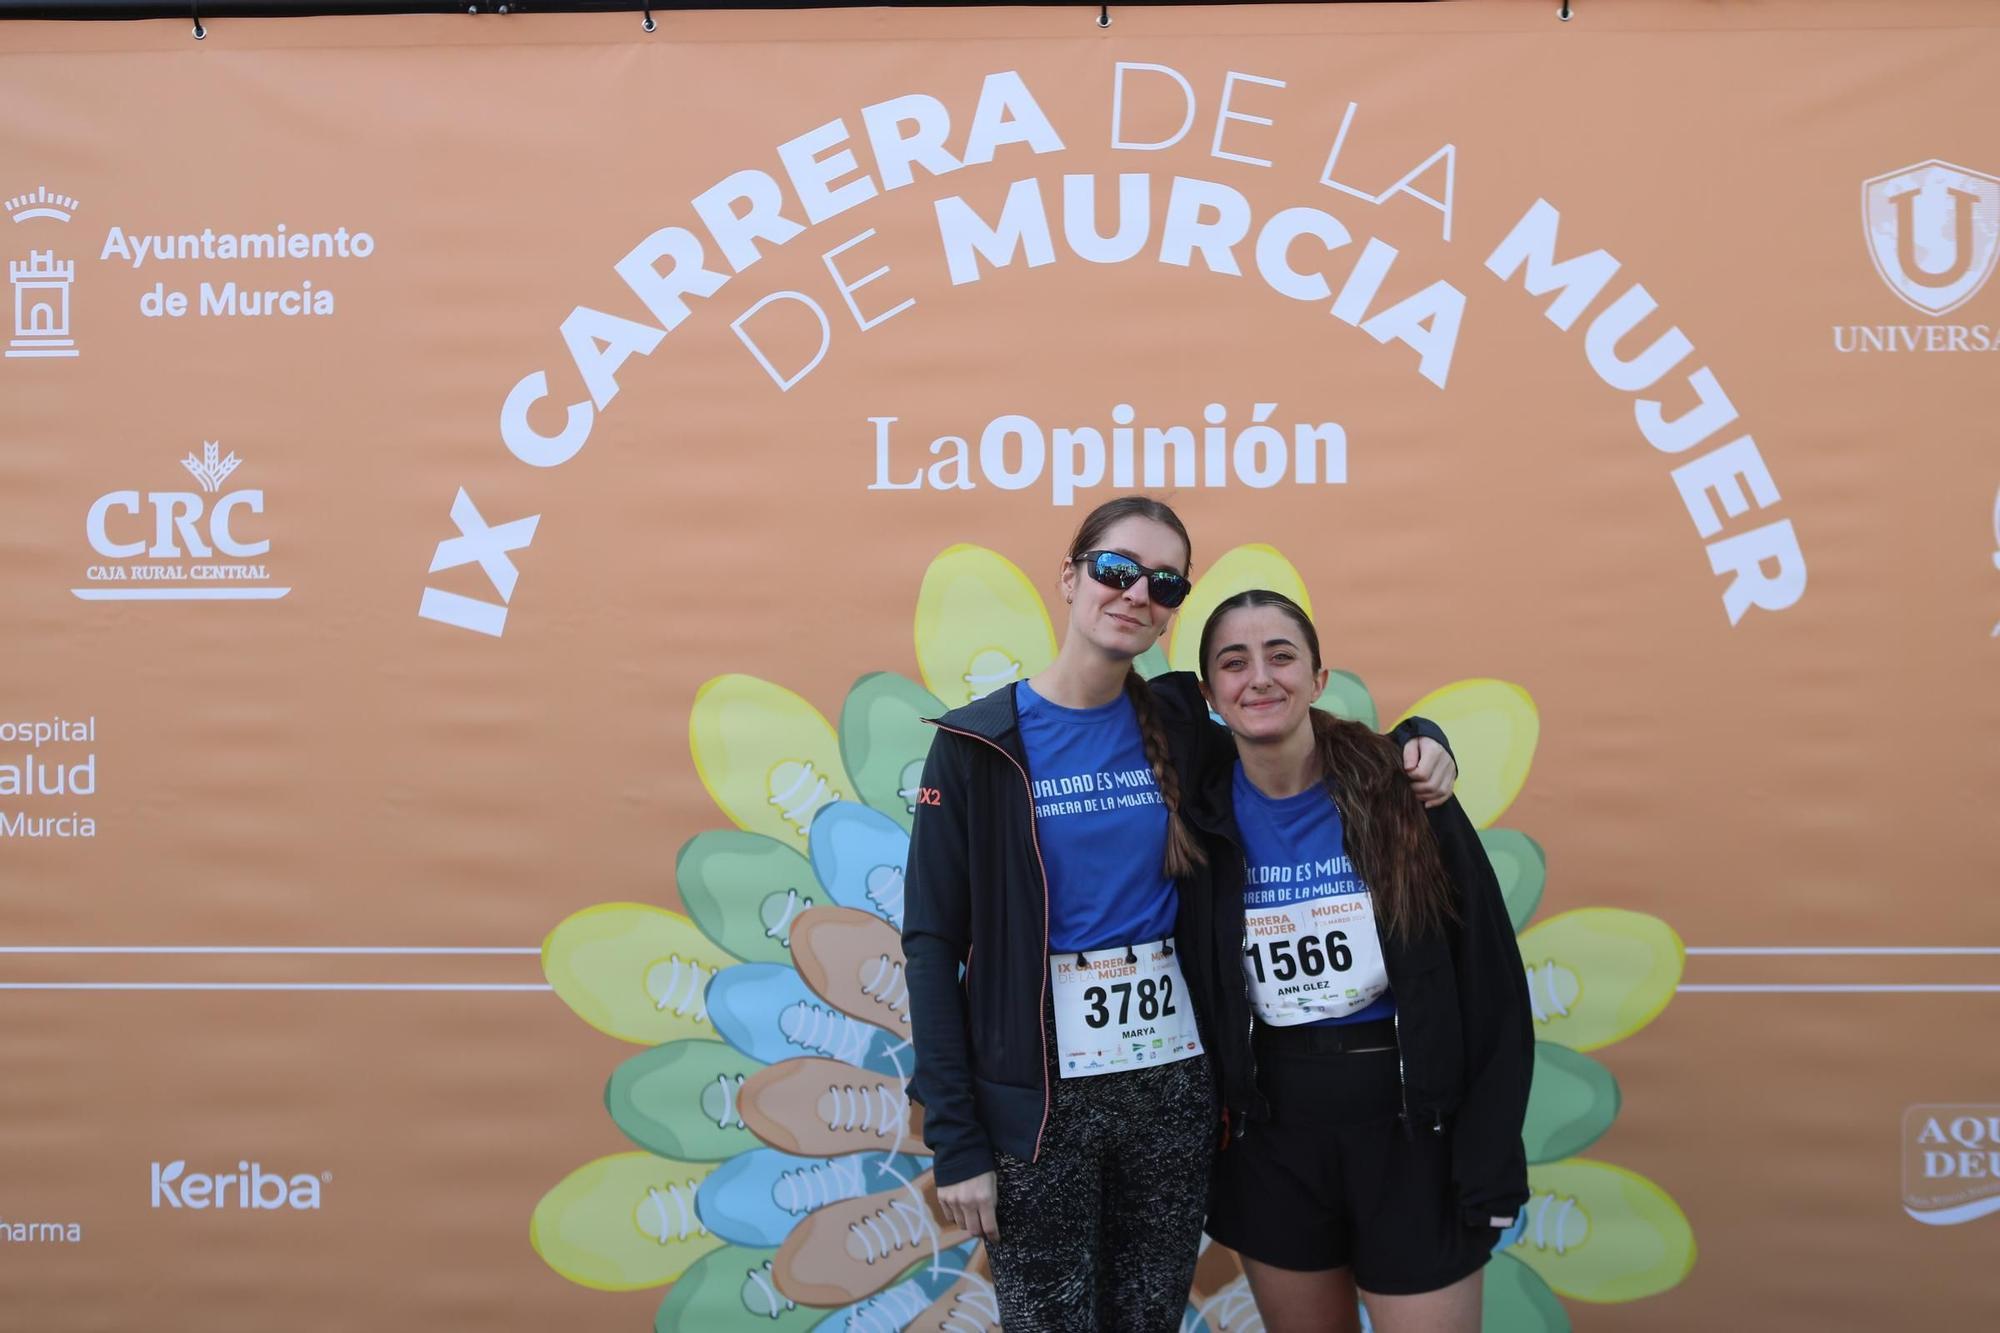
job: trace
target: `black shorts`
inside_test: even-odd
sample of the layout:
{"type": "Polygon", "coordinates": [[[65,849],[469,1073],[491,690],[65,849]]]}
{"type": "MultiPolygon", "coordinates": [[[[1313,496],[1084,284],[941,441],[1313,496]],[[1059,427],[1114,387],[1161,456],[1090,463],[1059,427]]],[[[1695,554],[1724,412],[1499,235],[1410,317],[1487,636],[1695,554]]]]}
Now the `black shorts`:
{"type": "Polygon", "coordinates": [[[1350,1267],[1361,1290],[1386,1295],[1417,1294],[1448,1286],[1483,1267],[1501,1230],[1463,1225],[1451,1177],[1449,1136],[1426,1125],[1404,1132],[1396,1051],[1341,1051],[1337,1046],[1393,1045],[1393,1029],[1386,1021],[1345,1027],[1272,1029],[1259,1025],[1256,1037],[1259,1083],[1271,1102],[1272,1117],[1251,1125],[1216,1157],[1207,1232],[1215,1241],[1274,1267],[1305,1271],[1350,1267]]]}

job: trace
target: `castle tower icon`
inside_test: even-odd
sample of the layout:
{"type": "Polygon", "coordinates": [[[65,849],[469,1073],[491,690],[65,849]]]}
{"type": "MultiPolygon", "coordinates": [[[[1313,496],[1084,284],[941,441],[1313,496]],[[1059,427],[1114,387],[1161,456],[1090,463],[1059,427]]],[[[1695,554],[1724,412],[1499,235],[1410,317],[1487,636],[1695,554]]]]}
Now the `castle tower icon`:
{"type": "MultiPolygon", "coordinates": [[[[30,250],[27,260],[10,260],[8,276],[14,291],[14,331],[4,355],[9,358],[75,357],[80,354],[70,330],[71,291],[75,276],[75,261],[57,258],[54,250],[30,250]]],[[[69,223],[78,201],[43,187],[8,199],[5,206],[13,222],[19,225],[35,219],[69,223]]]]}
{"type": "Polygon", "coordinates": [[[75,273],[74,260],[56,260],[53,251],[31,251],[27,261],[10,261],[8,278],[14,289],[14,335],[5,353],[6,357],[75,357],[80,355],[70,331],[70,292],[75,273]]]}

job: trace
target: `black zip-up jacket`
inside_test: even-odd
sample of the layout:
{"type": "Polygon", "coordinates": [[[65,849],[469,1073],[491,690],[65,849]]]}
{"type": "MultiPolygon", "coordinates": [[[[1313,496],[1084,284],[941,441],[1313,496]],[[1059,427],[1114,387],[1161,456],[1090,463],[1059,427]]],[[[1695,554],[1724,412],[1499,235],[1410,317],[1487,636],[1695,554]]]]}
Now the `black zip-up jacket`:
{"type": "MultiPolygon", "coordinates": [[[[916,1061],[910,1090],[925,1107],[924,1137],[934,1154],[935,1182],[952,1185],[993,1169],[995,1148],[1022,1159],[1036,1159],[1048,1114],[1047,1040],[1043,1019],[1048,981],[1048,886],[1035,829],[1027,763],[1012,689],[1001,689],[934,720],[939,730],[926,760],[906,870],[903,940],[916,1061]]],[[[1226,1062],[1248,1061],[1248,1009],[1240,981],[1221,987],[1216,978],[1240,973],[1241,906],[1239,893],[1233,945],[1216,929],[1214,896],[1187,882],[1179,884],[1175,945],[1206,1051],[1233,1039],[1240,1047],[1226,1062]],[[1226,1026],[1215,1022],[1219,1003],[1227,1016],[1226,1026]]],[[[1191,715],[1183,699],[1160,700],[1172,759],[1185,792],[1209,724],[1205,705],[1191,715]]]]}
{"type": "MultiPolygon", "coordinates": [[[[995,1147],[1023,1160],[1037,1158],[1049,1107],[1045,1013],[1048,978],[1048,886],[1034,824],[1028,767],[1012,690],[1003,688],[934,720],[939,730],[926,761],[906,869],[904,943],[916,1063],[910,1091],[925,1107],[924,1137],[934,1154],[935,1181],[947,1186],[992,1170],[995,1147]]],[[[1242,973],[1243,917],[1240,852],[1225,852],[1237,867],[1230,893],[1217,894],[1203,873],[1177,885],[1176,950],[1224,1105],[1245,1108],[1260,1102],[1252,1082],[1251,1013],[1242,973]]],[[[1199,776],[1234,747],[1226,732],[1213,724],[1191,674],[1176,673],[1154,692],[1183,794],[1193,793],[1199,776]]],[[[1208,839],[1234,835],[1224,786],[1223,819],[1206,819],[1208,839]]],[[[1444,739],[1433,725],[1416,720],[1406,733],[1444,739]]]]}
{"type": "MultiPolygon", "coordinates": [[[[1533,1063],[1534,1034],[1524,969],[1498,882],[1473,826],[1455,797],[1426,812],[1455,892],[1456,918],[1439,931],[1412,938],[1381,930],[1384,959],[1395,1004],[1405,1126],[1410,1132],[1449,1134],[1453,1177],[1463,1222],[1481,1228],[1515,1215],[1529,1197],[1522,1136],[1533,1063]]],[[[1230,793],[1237,750],[1220,728],[1203,738],[1193,781],[1184,787],[1183,816],[1201,837],[1208,856],[1207,889],[1216,902],[1217,953],[1236,954],[1234,978],[1240,1013],[1250,1012],[1240,956],[1244,941],[1244,854],[1230,793]]],[[[1236,1125],[1251,1133],[1269,1110],[1255,1083],[1255,1070],[1225,1058],[1222,1095],[1236,1125]]],[[[1156,696],[1181,711],[1204,706],[1192,673],[1176,673],[1153,680],[1156,696]]],[[[1412,718],[1390,734],[1398,745],[1423,733],[1443,739],[1432,724],[1412,718]]],[[[1232,1042],[1223,1048],[1226,1057],[1240,1053],[1232,1042]]]]}

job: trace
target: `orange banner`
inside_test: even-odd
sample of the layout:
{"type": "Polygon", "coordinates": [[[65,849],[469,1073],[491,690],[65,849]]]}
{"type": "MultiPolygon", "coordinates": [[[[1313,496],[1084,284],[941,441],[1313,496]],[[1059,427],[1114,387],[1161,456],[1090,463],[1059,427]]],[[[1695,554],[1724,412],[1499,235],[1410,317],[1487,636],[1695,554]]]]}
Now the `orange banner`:
{"type": "MultiPolygon", "coordinates": [[[[1529,1207],[1485,1275],[1489,1330],[1989,1326],[2000,1304],[1984,1273],[2000,1220],[2000,1059],[1981,1035],[2000,1004],[2000,845],[1986,828],[2000,714],[2000,472],[1984,423],[2000,380],[2000,13],[1975,0],[1578,4],[1460,4],[1213,7],[911,10],[638,15],[286,20],[0,27],[5,569],[0,737],[0,1276],[8,1328],[995,1328],[983,1255],[926,1219],[927,1151],[911,1129],[897,925],[925,718],[1033,672],[1056,651],[1063,544],[1083,511],[1123,491],[1168,497],[1193,530],[1196,590],[1146,671],[1191,666],[1205,608],[1257,584],[1309,600],[1339,672],[1325,706],[1382,724],[1422,711],[1454,738],[1463,800],[1506,887],[1537,1013],[1529,1207]]],[[[1210,1250],[1190,1296],[1189,1329],[1261,1328],[1234,1256],[1210,1250]]]]}

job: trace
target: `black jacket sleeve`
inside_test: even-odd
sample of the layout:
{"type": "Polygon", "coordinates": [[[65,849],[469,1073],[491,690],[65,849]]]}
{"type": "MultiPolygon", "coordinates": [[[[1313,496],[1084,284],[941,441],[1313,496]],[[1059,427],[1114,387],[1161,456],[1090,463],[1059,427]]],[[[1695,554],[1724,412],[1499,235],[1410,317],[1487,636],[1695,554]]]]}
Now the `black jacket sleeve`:
{"type": "Polygon", "coordinates": [[[935,1156],[935,1182],[941,1186],[958,1183],[994,1169],[991,1141],[976,1117],[970,1056],[968,1003],[960,971],[970,952],[970,887],[965,809],[969,791],[967,742],[945,731],[934,737],[920,784],[936,796],[917,807],[906,869],[903,941],[915,1058],[910,1091],[925,1108],[924,1137],[935,1156]]]}
{"type": "Polygon", "coordinates": [[[1452,1129],[1453,1174],[1463,1221],[1471,1227],[1505,1225],[1528,1200],[1527,1170],[1522,1137],[1533,1065],[1534,1034],[1523,965],[1500,888],[1476,831],[1455,797],[1428,812],[1447,870],[1457,888],[1460,919],[1450,932],[1466,1061],[1464,1097],[1452,1129]]]}

